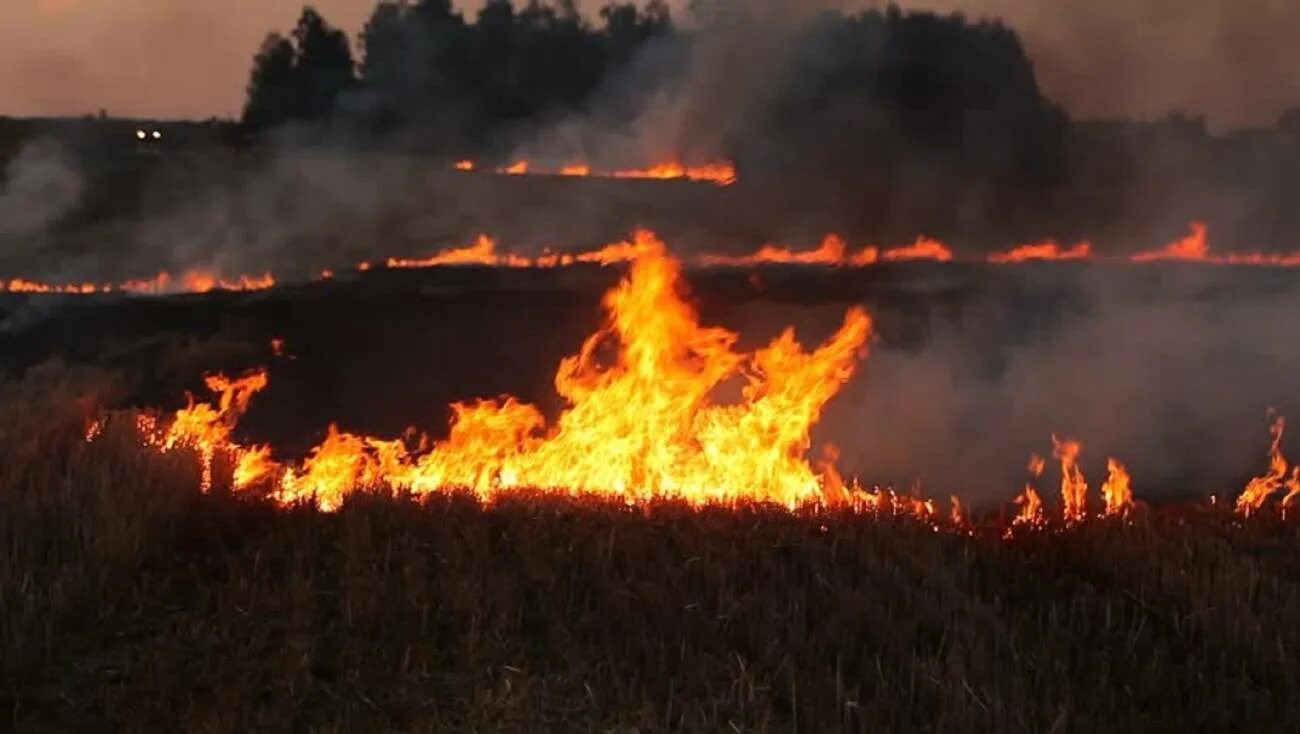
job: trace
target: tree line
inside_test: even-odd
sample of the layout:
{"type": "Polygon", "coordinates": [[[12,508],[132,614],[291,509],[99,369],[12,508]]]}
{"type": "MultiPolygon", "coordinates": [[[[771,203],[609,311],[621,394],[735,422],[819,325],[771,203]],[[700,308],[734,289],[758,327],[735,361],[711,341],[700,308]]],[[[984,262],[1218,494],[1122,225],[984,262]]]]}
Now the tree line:
{"type": "MultiPolygon", "coordinates": [[[[289,123],[360,125],[370,140],[414,129],[448,156],[490,149],[514,133],[566,115],[589,111],[599,98],[603,113],[629,122],[662,86],[677,83],[688,72],[698,33],[679,26],[663,1],[609,3],[592,20],[579,13],[572,0],[490,0],[469,20],[447,0],[386,0],[379,2],[360,36],[355,57],[348,37],[308,6],[289,35],[270,34],[255,58],[243,118],[245,128],[256,133],[289,123]],[[626,73],[651,42],[657,45],[654,74],[626,73]]],[[[770,88],[742,126],[725,131],[720,147],[755,171],[860,163],[889,168],[922,159],[947,166],[1017,176],[1050,176],[1058,163],[1063,114],[1041,94],[1019,37],[1000,23],[970,22],[962,16],[903,11],[893,4],[880,11],[822,14],[802,30],[787,69],[767,83],[770,88]]]]}
{"type": "Polygon", "coordinates": [[[244,127],[257,132],[288,123],[317,123],[340,118],[366,125],[381,133],[418,126],[458,145],[479,144],[505,129],[519,126],[547,115],[579,111],[601,83],[631,61],[648,40],[675,32],[671,15],[663,0],[651,0],[643,6],[618,1],[602,7],[595,24],[580,14],[571,0],[529,0],[519,8],[510,0],[489,0],[470,21],[447,0],[384,0],[378,3],[359,38],[359,59],[355,58],[346,34],[330,25],[313,7],[305,7],[292,33],[268,35],[254,61],[243,117],[244,127]]]}

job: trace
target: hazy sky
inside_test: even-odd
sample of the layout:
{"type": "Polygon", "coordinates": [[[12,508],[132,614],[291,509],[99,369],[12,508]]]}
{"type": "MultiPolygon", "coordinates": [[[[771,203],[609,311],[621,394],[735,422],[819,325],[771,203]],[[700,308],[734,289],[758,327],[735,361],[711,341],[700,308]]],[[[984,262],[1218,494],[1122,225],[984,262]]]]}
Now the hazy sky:
{"type": "MultiPolygon", "coordinates": [[[[1176,108],[1207,113],[1216,127],[1273,122],[1281,111],[1300,102],[1300,42],[1300,3],[1295,0],[908,0],[904,5],[963,11],[972,16],[1000,15],[1023,33],[1045,89],[1078,116],[1156,116],[1176,108]]],[[[262,37],[271,29],[289,29],[304,0],[0,0],[0,115],[79,114],[105,108],[112,114],[169,117],[230,116],[238,113],[251,59],[262,37]]],[[[327,18],[355,35],[373,6],[374,0],[313,0],[327,18]]],[[[837,0],[807,0],[823,5],[837,0]]]]}

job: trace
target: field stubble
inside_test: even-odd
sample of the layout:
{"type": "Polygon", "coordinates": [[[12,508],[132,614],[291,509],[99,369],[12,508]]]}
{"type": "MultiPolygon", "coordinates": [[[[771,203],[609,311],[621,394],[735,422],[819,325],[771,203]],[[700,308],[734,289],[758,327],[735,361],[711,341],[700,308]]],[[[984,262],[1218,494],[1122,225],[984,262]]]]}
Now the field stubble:
{"type": "Polygon", "coordinates": [[[161,455],[137,448],[125,430],[88,445],[83,438],[87,418],[121,390],[111,375],[88,369],[46,366],[0,388],[0,708],[6,726],[21,731],[112,730],[131,731],[525,731],[1288,731],[1299,725],[1300,525],[1264,515],[1243,524],[1224,510],[1171,508],[1002,539],[996,532],[944,533],[916,521],[839,513],[795,514],[767,506],[694,510],[669,502],[638,508],[521,494],[485,508],[467,496],[445,495],[422,501],[358,494],[333,515],[197,490],[198,462],[183,452],[161,455]]]}

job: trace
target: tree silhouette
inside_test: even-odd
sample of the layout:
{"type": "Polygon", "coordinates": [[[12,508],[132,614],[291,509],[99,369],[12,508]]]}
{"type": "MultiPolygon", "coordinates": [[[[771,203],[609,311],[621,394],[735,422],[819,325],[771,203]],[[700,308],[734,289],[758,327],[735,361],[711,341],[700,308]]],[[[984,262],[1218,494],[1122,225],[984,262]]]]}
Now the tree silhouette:
{"type": "Polygon", "coordinates": [[[296,52],[292,43],[281,35],[273,33],[266,37],[255,59],[247,92],[247,99],[243,113],[243,121],[246,126],[256,130],[266,128],[289,119],[294,115],[296,92],[294,70],[296,52]]]}
{"type": "Polygon", "coordinates": [[[306,7],[303,11],[293,34],[297,52],[295,63],[296,84],[301,93],[299,116],[306,119],[322,119],[333,112],[340,95],[355,85],[355,66],[347,37],[343,32],[328,25],[314,8],[306,7]]]}
{"type": "Polygon", "coordinates": [[[254,61],[242,123],[249,129],[259,130],[290,121],[322,121],[335,112],[340,96],[356,84],[355,67],[346,35],[328,24],[313,7],[304,8],[290,39],[273,33],[267,37],[254,61]]]}

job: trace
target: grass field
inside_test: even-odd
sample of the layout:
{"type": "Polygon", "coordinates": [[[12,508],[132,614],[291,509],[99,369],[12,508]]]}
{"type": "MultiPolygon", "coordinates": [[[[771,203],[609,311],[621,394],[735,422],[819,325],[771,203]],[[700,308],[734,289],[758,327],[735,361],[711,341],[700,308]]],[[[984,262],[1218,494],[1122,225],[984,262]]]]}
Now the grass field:
{"type": "Polygon", "coordinates": [[[1263,516],[1243,525],[1221,510],[1169,508],[1002,540],[996,532],[942,533],[918,522],[849,514],[797,515],[765,507],[695,511],[669,503],[638,509],[534,496],[511,499],[489,508],[455,495],[418,503],[389,497],[358,496],[333,515],[197,491],[195,458],[139,451],[123,433],[89,444],[82,439],[87,414],[114,399],[114,379],[96,370],[52,366],[0,387],[0,729],[23,731],[859,731],[944,732],[1295,731],[1300,725],[1300,524],[1263,516]]]}

